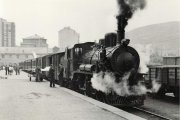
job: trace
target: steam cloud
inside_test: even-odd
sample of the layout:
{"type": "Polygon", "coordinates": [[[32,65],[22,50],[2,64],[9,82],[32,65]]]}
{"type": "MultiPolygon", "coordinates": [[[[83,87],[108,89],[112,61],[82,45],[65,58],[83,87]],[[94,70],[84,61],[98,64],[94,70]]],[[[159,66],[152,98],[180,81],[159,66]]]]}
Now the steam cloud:
{"type": "Polygon", "coordinates": [[[123,77],[121,79],[120,77],[120,82],[116,82],[116,79],[113,73],[111,72],[101,72],[97,73],[94,73],[92,78],[91,79],[92,87],[97,90],[101,91],[107,94],[112,93],[110,92],[114,92],[118,95],[121,96],[138,95],[142,95],[147,93],[148,92],[153,93],[158,91],[160,87],[160,84],[159,84],[154,80],[152,84],[152,88],[151,89],[147,89],[144,85],[139,82],[138,84],[133,86],[129,86],[128,81],[130,74],[130,72],[125,73],[123,77]]]}
{"type": "Polygon", "coordinates": [[[148,71],[148,67],[147,66],[150,62],[151,49],[152,45],[150,44],[146,45],[136,44],[132,46],[137,50],[138,54],[139,52],[140,60],[140,64],[138,72],[141,73],[147,73],[148,71]]]}
{"type": "Polygon", "coordinates": [[[157,83],[156,80],[153,80],[152,82],[152,86],[151,91],[148,91],[152,93],[157,93],[159,90],[161,86],[161,84],[157,83]]]}
{"type": "Polygon", "coordinates": [[[126,75],[122,78],[120,83],[116,83],[115,77],[113,73],[111,72],[100,72],[98,73],[93,74],[93,76],[91,80],[93,88],[95,88],[95,89],[103,92],[109,94],[107,93],[111,93],[113,91],[117,93],[118,95],[125,96],[130,94],[130,90],[129,92],[127,85],[128,87],[127,79],[129,78],[129,74],[127,72],[126,75]]]}
{"type": "Polygon", "coordinates": [[[120,8],[119,12],[121,12],[118,14],[123,15],[127,18],[125,19],[130,19],[133,15],[133,14],[135,11],[144,9],[146,5],[146,0],[117,0],[120,8]]]}
{"type": "Polygon", "coordinates": [[[33,51],[32,54],[33,52],[33,57],[36,58],[37,58],[37,54],[33,51]]]}

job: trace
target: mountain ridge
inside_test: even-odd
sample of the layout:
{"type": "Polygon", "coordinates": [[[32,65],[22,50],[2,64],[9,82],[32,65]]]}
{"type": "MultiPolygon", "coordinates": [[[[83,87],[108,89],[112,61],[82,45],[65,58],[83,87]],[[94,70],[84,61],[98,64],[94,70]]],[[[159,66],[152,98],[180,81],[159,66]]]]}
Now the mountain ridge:
{"type": "Polygon", "coordinates": [[[164,49],[172,49],[177,50],[175,49],[180,49],[180,21],[172,21],[170,22],[162,23],[149,25],[147,26],[137,28],[130,31],[126,33],[126,38],[129,38],[131,40],[131,44],[151,44],[155,47],[158,48],[164,47],[164,49]]]}

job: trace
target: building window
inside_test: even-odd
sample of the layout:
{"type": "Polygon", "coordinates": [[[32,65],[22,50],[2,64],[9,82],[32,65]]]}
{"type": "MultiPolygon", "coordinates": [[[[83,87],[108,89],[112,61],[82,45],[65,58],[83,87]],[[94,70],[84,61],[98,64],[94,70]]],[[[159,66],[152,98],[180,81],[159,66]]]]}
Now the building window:
{"type": "Polygon", "coordinates": [[[26,58],[28,58],[28,55],[26,55],[26,58]]]}
{"type": "Polygon", "coordinates": [[[2,58],[6,57],[4,56],[6,55],[2,55],[2,58]]]}

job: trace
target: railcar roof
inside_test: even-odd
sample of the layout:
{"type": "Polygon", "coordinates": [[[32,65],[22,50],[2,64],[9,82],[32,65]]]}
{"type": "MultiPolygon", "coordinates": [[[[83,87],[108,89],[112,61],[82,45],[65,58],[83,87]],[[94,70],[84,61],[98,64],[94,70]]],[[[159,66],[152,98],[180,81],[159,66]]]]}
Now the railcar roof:
{"type": "Polygon", "coordinates": [[[153,65],[151,66],[147,66],[150,68],[180,68],[180,65],[153,65]]]}
{"type": "Polygon", "coordinates": [[[87,42],[83,43],[75,44],[74,47],[77,47],[89,44],[90,45],[92,45],[96,43],[94,42],[87,42]]]}
{"type": "MultiPolygon", "coordinates": [[[[96,43],[94,42],[87,42],[83,43],[79,43],[74,45],[74,47],[78,47],[89,44],[90,45],[92,45],[96,43]]],[[[64,54],[66,52],[58,52],[56,53],[50,53],[46,55],[40,57],[36,57],[38,58],[41,58],[54,55],[60,54],[64,54]]],[[[26,61],[35,60],[37,58],[33,58],[35,59],[30,59],[24,60],[26,61]]],[[[68,48],[71,49],[73,48],[68,48]]]]}
{"type": "Polygon", "coordinates": [[[180,56],[165,56],[162,58],[180,58],[180,56]]]}

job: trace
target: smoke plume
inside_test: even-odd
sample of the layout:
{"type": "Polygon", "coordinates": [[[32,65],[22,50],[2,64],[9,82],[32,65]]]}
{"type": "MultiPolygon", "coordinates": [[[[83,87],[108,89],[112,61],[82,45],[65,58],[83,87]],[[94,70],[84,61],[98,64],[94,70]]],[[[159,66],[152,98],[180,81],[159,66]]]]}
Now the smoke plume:
{"type": "Polygon", "coordinates": [[[119,15],[123,15],[127,18],[125,19],[130,19],[133,15],[133,14],[135,11],[144,9],[146,5],[146,0],[117,0],[120,8],[119,13],[119,15]]]}

